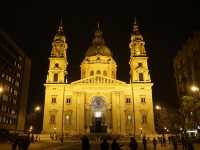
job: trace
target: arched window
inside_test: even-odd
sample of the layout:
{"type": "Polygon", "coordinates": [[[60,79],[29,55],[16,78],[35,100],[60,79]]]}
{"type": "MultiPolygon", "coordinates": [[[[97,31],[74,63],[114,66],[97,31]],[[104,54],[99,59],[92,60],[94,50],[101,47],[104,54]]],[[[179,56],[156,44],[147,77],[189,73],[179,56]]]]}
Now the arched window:
{"type": "Polygon", "coordinates": [[[59,68],[59,64],[57,62],[55,65],[55,68],[59,68]]]}
{"type": "Polygon", "coordinates": [[[56,72],[54,75],[54,82],[57,82],[58,80],[58,74],[56,72]]]}
{"type": "Polygon", "coordinates": [[[90,76],[93,76],[94,75],[94,71],[90,71],[90,76]]]}
{"type": "Polygon", "coordinates": [[[143,73],[139,73],[139,81],[144,81],[143,73]]]}
{"type": "Polygon", "coordinates": [[[112,73],[112,77],[115,78],[115,74],[113,70],[112,73]]]}
{"type": "Polygon", "coordinates": [[[96,74],[101,74],[101,71],[99,70],[97,70],[96,74]]]}
{"type": "Polygon", "coordinates": [[[104,69],[103,74],[105,76],[107,76],[107,73],[104,69]]]}

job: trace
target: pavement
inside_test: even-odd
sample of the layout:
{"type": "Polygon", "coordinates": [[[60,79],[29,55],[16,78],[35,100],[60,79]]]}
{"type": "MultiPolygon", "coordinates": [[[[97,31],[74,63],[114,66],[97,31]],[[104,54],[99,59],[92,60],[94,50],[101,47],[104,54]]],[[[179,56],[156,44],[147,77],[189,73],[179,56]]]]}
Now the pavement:
{"type": "MultiPolygon", "coordinates": [[[[47,141],[41,141],[43,142],[34,143],[30,144],[29,149],[27,150],[81,150],[81,145],[79,141],[66,141],[62,144],[59,142],[55,142],[51,143],[47,141]]],[[[91,141],[91,150],[100,150],[100,143],[94,142],[96,141],[91,141]]],[[[3,143],[5,144],[0,144],[0,150],[11,150],[11,145],[8,143],[3,143]]],[[[174,150],[172,146],[168,144],[166,147],[161,147],[161,146],[159,143],[157,146],[157,150],[174,150]]],[[[120,142],[120,144],[124,145],[120,148],[123,150],[129,150],[128,144],[128,140],[127,142],[120,142]]],[[[152,143],[148,143],[147,148],[149,150],[153,150],[153,146],[152,143]]],[[[200,144],[194,144],[195,149],[193,150],[200,150],[200,144]]],[[[138,143],[139,146],[138,150],[143,150],[142,143],[138,143]]],[[[178,150],[182,150],[182,148],[180,144],[178,147],[178,150]]]]}

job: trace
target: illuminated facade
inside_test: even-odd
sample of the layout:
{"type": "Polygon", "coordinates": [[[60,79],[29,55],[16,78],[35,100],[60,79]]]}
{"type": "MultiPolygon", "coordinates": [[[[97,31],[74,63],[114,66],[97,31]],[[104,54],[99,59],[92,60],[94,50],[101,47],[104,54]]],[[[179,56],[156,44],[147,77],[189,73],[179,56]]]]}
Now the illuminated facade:
{"type": "Polygon", "coordinates": [[[147,61],[148,58],[144,47],[145,43],[142,36],[139,31],[138,25],[134,22],[133,33],[131,36],[130,49],[131,54],[129,62],[131,69],[126,71],[131,74],[130,83],[126,83],[122,81],[117,80],[116,74],[117,72],[117,65],[114,59],[113,59],[111,50],[107,47],[103,38],[103,34],[99,27],[99,25],[94,35],[92,44],[88,49],[84,58],[80,66],[81,72],[81,79],[70,83],[67,82],[67,78],[68,74],[67,69],[68,65],[67,56],[67,52],[68,44],[65,37],[62,24],[59,27],[58,31],[53,40],[51,55],[49,59],[49,68],[47,78],[45,85],[45,101],[43,127],[43,133],[54,133],[52,132],[62,133],[70,135],[74,135],[96,133],[104,133],[124,135],[134,135],[134,128],[136,134],[150,134],[154,133],[154,121],[152,97],[152,83],[150,78],[147,61]]]}

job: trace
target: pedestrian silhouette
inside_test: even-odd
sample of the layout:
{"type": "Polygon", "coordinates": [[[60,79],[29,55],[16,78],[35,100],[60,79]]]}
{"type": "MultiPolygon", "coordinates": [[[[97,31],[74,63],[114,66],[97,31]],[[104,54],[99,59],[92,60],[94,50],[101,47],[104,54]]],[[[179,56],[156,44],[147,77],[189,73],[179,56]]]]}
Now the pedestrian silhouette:
{"type": "Polygon", "coordinates": [[[177,142],[175,137],[173,137],[172,141],[174,149],[175,150],[177,150],[177,142]]]}
{"type": "Polygon", "coordinates": [[[82,150],[89,150],[90,149],[90,145],[88,137],[85,135],[84,135],[81,140],[82,146],[82,150]]]}
{"type": "Polygon", "coordinates": [[[131,137],[129,146],[131,150],[137,150],[138,145],[134,137],[131,137]]]}
{"type": "Polygon", "coordinates": [[[109,149],[109,145],[106,138],[104,138],[104,139],[100,146],[101,148],[101,150],[108,150],[109,149]]]}
{"type": "Polygon", "coordinates": [[[152,143],[153,141],[153,144],[154,150],[156,150],[157,142],[157,141],[154,136],[152,143]]]}
{"type": "Polygon", "coordinates": [[[147,141],[145,135],[142,140],[144,150],[147,150],[147,141]]]}
{"type": "Polygon", "coordinates": [[[112,150],[120,150],[120,146],[117,142],[116,139],[113,139],[113,141],[111,145],[112,150]]]}

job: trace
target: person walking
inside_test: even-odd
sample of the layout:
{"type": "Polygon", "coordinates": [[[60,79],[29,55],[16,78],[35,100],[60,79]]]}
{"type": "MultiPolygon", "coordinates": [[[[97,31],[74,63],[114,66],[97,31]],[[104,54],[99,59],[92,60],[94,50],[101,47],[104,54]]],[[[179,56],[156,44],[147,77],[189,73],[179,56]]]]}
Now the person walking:
{"type": "Polygon", "coordinates": [[[81,140],[82,146],[82,150],[90,150],[90,143],[88,137],[85,135],[84,135],[81,140]]]}
{"type": "Polygon", "coordinates": [[[101,148],[101,150],[108,150],[109,149],[109,145],[106,138],[104,138],[104,139],[100,146],[101,148]]]}
{"type": "Polygon", "coordinates": [[[145,135],[142,140],[144,150],[147,150],[147,141],[145,135]]]}
{"type": "Polygon", "coordinates": [[[175,137],[173,137],[172,141],[174,149],[175,150],[177,150],[177,141],[175,137]]]}
{"type": "Polygon", "coordinates": [[[154,136],[152,143],[153,143],[153,146],[154,150],[156,150],[157,145],[157,141],[154,136]]]}
{"type": "Polygon", "coordinates": [[[120,146],[117,142],[116,139],[113,139],[113,141],[111,145],[112,150],[120,150],[120,146]]]}
{"type": "Polygon", "coordinates": [[[131,137],[129,146],[131,150],[137,150],[138,145],[136,139],[133,137],[131,137]]]}

